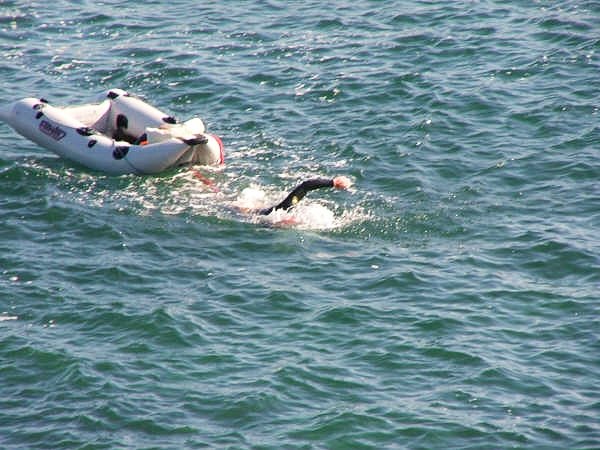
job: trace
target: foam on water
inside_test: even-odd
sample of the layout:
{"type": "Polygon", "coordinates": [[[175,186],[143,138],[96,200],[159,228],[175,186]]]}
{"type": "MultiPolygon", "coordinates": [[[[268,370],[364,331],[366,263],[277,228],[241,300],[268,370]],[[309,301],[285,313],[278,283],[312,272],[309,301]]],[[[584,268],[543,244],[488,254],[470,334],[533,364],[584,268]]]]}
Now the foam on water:
{"type": "MultiPolygon", "coordinates": [[[[51,197],[54,201],[78,204],[81,209],[108,208],[117,213],[129,212],[143,217],[157,213],[168,216],[186,215],[199,218],[212,216],[229,220],[236,220],[262,225],[289,227],[308,230],[329,230],[342,229],[358,222],[369,220],[369,216],[360,205],[364,200],[357,187],[338,197],[343,204],[339,205],[324,191],[311,193],[300,203],[288,211],[277,210],[268,215],[261,215],[254,212],[280,202],[285,193],[273,186],[265,187],[254,183],[246,176],[229,176],[227,167],[202,167],[182,168],[164,176],[152,177],[125,176],[116,178],[69,168],[69,164],[56,159],[57,169],[35,161],[24,163],[30,168],[57,182],[51,197]],[[238,194],[235,190],[249,183],[238,194]]],[[[289,174],[279,174],[283,179],[292,178],[289,174]]]]}

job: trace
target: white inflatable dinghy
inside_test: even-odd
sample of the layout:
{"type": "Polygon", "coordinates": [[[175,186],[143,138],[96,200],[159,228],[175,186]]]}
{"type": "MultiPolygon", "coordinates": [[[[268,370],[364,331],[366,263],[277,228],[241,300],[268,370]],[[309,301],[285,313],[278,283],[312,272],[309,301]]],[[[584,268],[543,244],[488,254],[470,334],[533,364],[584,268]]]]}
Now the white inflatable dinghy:
{"type": "Polygon", "coordinates": [[[174,118],[120,89],[110,89],[103,97],[100,103],[88,104],[80,106],[54,107],[43,99],[26,98],[0,109],[0,120],[5,121],[21,135],[61,156],[93,169],[113,174],[154,174],[176,166],[187,164],[215,165],[224,163],[223,145],[218,136],[206,133],[202,120],[198,117],[179,124],[174,118]]]}

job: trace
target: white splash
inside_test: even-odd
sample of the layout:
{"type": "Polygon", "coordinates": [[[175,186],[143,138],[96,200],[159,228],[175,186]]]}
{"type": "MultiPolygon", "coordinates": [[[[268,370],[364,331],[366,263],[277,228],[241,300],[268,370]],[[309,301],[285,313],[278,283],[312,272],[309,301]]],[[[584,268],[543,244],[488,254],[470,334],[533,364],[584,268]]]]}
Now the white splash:
{"type": "MultiPolygon", "coordinates": [[[[300,204],[289,210],[275,210],[267,215],[259,215],[258,211],[277,203],[278,199],[274,195],[270,195],[258,186],[253,185],[244,189],[231,204],[235,209],[248,216],[252,222],[260,224],[265,224],[273,226],[290,227],[313,230],[325,230],[337,228],[344,224],[338,219],[337,219],[333,211],[326,206],[314,200],[306,199],[300,204]]],[[[278,198],[282,195],[278,193],[278,198]]]]}
{"type": "Polygon", "coordinates": [[[232,203],[232,206],[243,212],[256,210],[267,207],[267,196],[265,192],[256,185],[252,185],[252,186],[245,188],[232,203]]]}

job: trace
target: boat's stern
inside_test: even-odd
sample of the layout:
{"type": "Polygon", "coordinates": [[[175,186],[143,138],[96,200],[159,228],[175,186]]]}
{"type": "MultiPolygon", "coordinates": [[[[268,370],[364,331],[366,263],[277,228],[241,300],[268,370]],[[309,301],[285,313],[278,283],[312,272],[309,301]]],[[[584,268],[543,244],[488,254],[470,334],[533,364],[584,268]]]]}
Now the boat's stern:
{"type": "Polygon", "coordinates": [[[224,164],[224,147],[220,138],[216,135],[207,133],[203,135],[203,142],[190,146],[188,150],[182,155],[177,164],[178,165],[187,165],[191,164],[204,165],[220,165],[224,164]]]}

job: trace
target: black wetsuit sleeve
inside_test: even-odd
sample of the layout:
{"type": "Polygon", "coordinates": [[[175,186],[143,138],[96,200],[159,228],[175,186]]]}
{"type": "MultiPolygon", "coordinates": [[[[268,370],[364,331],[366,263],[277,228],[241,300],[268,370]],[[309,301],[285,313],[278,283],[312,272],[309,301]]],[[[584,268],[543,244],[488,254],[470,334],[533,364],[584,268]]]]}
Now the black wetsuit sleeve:
{"type": "Polygon", "coordinates": [[[318,179],[310,179],[303,182],[290,192],[284,200],[278,204],[274,206],[261,210],[259,214],[267,215],[275,210],[282,209],[286,210],[292,207],[296,204],[310,191],[322,188],[334,187],[333,179],[316,178],[318,179]]]}

